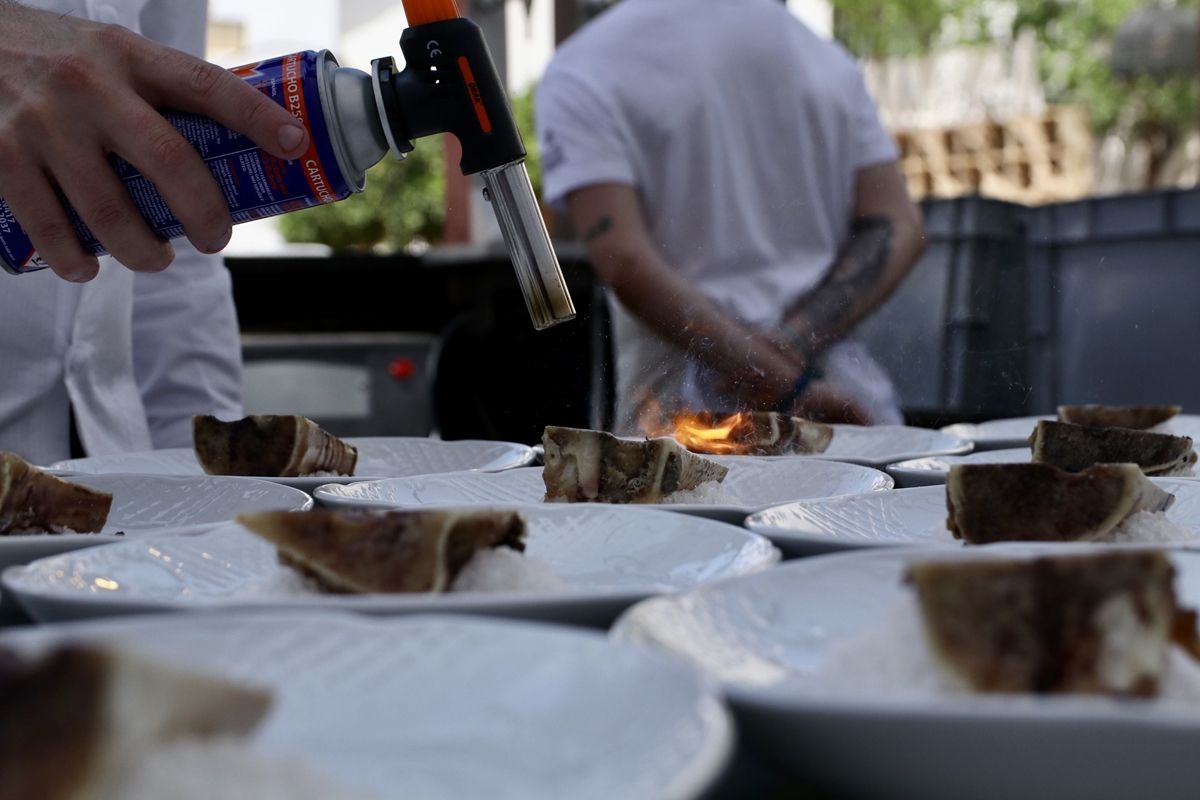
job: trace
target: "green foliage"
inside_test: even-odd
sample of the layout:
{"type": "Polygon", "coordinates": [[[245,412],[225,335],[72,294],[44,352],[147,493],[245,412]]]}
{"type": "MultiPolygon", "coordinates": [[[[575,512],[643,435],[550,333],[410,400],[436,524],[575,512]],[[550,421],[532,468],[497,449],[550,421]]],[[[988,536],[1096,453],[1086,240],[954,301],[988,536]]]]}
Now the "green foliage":
{"type": "Polygon", "coordinates": [[[540,157],[536,135],[534,111],[534,88],[530,87],[526,92],[511,99],[511,104],[513,116],[523,140],[524,145],[527,152],[526,165],[536,196],[541,197],[541,172],[540,157]]]}
{"type": "Polygon", "coordinates": [[[401,250],[416,243],[431,243],[441,238],[445,216],[444,197],[445,189],[443,143],[440,137],[418,140],[414,149],[401,163],[389,156],[368,171],[365,190],[338,203],[288,214],[280,218],[281,231],[288,241],[324,243],[337,251],[381,249],[391,251],[401,250]]]}
{"type": "MultiPolygon", "coordinates": [[[[1108,63],[1114,32],[1131,12],[1149,4],[1149,0],[892,0],[835,0],[835,34],[850,51],[863,58],[923,55],[942,44],[977,43],[994,39],[996,19],[1011,20],[1009,29],[998,33],[1010,41],[1025,30],[1034,32],[1042,46],[1042,75],[1049,102],[1088,107],[1097,133],[1141,134],[1151,132],[1173,138],[1195,125],[1200,93],[1200,82],[1193,77],[1125,79],[1114,74],[1108,63]]],[[[1175,6],[1200,7],[1200,0],[1176,0],[1175,6]]]]}
{"type": "Polygon", "coordinates": [[[835,14],[834,33],[837,39],[853,53],[862,58],[878,59],[897,56],[919,55],[929,52],[938,41],[946,18],[961,15],[964,0],[832,0],[835,14]]]}
{"type": "MultiPolygon", "coordinates": [[[[1128,80],[1114,74],[1109,64],[1112,39],[1119,25],[1132,12],[1147,5],[1146,0],[1018,0],[1013,32],[1032,30],[1043,44],[1042,75],[1050,102],[1078,104],[1089,108],[1097,132],[1147,133],[1164,132],[1173,135],[1194,125],[1200,92],[1196,78],[1182,76],[1161,80],[1146,76],[1128,80]]],[[[1180,0],[1179,6],[1200,6],[1200,0],[1180,0]]]]}

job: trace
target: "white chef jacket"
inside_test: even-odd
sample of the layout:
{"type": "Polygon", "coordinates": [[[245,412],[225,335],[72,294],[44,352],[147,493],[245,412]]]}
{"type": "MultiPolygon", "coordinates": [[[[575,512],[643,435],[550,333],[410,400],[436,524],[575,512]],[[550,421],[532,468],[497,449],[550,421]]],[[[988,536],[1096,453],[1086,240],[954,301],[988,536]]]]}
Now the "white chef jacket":
{"type": "MultiPolygon", "coordinates": [[[[748,326],[778,326],[786,309],[815,285],[835,261],[850,231],[857,171],[865,167],[896,161],[897,149],[884,128],[853,60],[838,45],[824,41],[793,17],[779,0],[622,0],[567,40],[557,52],[537,89],[536,106],[545,198],[556,206],[577,189],[601,183],[633,184],[641,196],[651,237],[670,265],[731,316],[748,326]]],[[[618,384],[617,431],[634,433],[639,402],[651,395],[668,411],[689,391],[686,375],[704,371],[610,297],[618,384]]],[[[866,406],[877,424],[902,421],[890,381],[859,344],[842,341],[828,350],[824,365],[827,377],[866,406]]]]}
{"type": "MultiPolygon", "coordinates": [[[[45,464],[69,457],[69,412],[73,408],[81,443],[90,455],[191,444],[190,416],[203,412],[232,417],[241,416],[241,361],[239,332],[228,273],[219,257],[200,254],[184,240],[175,240],[176,259],[164,273],[134,274],[109,258],[102,258],[99,277],[86,284],[69,283],[46,271],[19,276],[0,273],[0,450],[11,450],[36,463],[45,464]]],[[[198,54],[202,53],[207,3],[187,0],[22,0],[25,4],[121,25],[174,47],[198,54]]]]}

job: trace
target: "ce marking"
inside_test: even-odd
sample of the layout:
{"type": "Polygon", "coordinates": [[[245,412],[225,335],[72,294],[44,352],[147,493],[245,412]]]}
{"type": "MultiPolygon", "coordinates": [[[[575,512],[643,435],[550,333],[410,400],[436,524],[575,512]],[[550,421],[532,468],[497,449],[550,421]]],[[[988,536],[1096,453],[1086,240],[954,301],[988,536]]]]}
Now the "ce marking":
{"type": "Polygon", "coordinates": [[[440,48],[440,43],[436,40],[431,40],[427,42],[426,48],[430,59],[435,59],[442,56],[443,52],[440,48]]]}

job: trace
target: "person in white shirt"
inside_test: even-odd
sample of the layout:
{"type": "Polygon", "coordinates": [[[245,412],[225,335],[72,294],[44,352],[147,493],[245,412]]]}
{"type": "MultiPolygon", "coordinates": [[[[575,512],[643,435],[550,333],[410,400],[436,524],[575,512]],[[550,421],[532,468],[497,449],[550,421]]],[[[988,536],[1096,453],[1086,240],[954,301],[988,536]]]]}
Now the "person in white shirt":
{"type": "Polygon", "coordinates": [[[543,160],[543,192],[548,203],[566,208],[586,243],[591,265],[611,290],[617,385],[617,432],[645,431],[647,416],[669,418],[678,410],[776,409],[834,421],[881,424],[903,421],[887,374],[847,334],[894,291],[923,249],[923,224],[896,164],[897,154],[853,61],[838,45],[824,41],[792,16],[779,0],[622,0],[567,40],[556,54],[536,91],[536,119],[543,160]]]}
{"type": "Polygon", "coordinates": [[[90,455],[190,444],[191,414],[241,415],[241,361],[237,321],[227,271],[214,253],[228,243],[232,221],[219,189],[197,154],[154,109],[166,106],[205,114],[239,130],[280,158],[294,157],[306,149],[307,133],[285,110],[231,74],[198,58],[204,39],[207,3],[191,0],[44,0],[22,3],[0,0],[0,27],[6,43],[0,53],[0,192],[52,269],[23,276],[0,276],[0,446],[41,465],[69,457],[72,413],[82,448],[90,455]],[[136,210],[105,159],[110,152],[120,155],[151,177],[185,227],[190,242],[167,243],[156,238],[136,210]],[[82,248],[53,189],[57,185],[114,257],[98,259],[82,248]]]}

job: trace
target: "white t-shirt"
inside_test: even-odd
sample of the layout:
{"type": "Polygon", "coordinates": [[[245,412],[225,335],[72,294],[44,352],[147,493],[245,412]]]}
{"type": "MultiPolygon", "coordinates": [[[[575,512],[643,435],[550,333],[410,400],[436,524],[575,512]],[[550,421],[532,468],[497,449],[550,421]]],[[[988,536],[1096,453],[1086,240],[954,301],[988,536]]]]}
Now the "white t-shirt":
{"type": "MultiPolygon", "coordinates": [[[[670,264],[728,313],[750,326],[777,325],[786,307],[814,286],[834,261],[850,230],[856,174],[861,168],[894,161],[898,155],[851,57],[835,44],[823,40],[792,16],[779,0],[623,0],[581,29],[560,48],[537,90],[536,107],[546,200],[559,205],[573,190],[602,183],[632,184],[641,193],[652,239],[670,264]]],[[[649,391],[665,399],[678,390],[684,356],[614,303],[618,390],[618,429],[629,430],[631,406],[649,391]]]]}
{"type": "MultiPolygon", "coordinates": [[[[87,284],[68,283],[47,270],[23,276],[0,275],[0,450],[11,450],[36,463],[45,464],[69,457],[69,409],[74,408],[79,436],[90,455],[191,444],[191,414],[211,413],[232,417],[241,415],[241,358],[238,326],[228,274],[219,257],[200,254],[184,240],[175,240],[176,259],[168,270],[153,274],[134,274],[107,257],[101,259],[101,275],[87,284]]],[[[207,3],[186,0],[22,0],[27,5],[121,25],[198,55],[202,49],[207,3]]]]}

